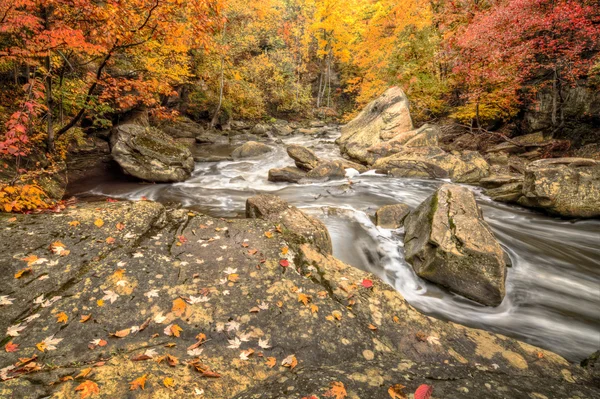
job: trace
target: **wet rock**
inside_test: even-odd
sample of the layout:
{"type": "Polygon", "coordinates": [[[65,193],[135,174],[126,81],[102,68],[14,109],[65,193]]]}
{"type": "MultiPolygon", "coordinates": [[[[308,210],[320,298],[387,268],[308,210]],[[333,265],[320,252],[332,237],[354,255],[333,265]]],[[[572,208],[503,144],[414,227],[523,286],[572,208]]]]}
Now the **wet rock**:
{"type": "Polygon", "coordinates": [[[523,175],[491,175],[491,176],[484,178],[480,180],[480,185],[484,188],[488,189],[493,188],[497,188],[509,184],[521,182],[523,181],[523,175]]]}
{"type": "Polygon", "coordinates": [[[185,180],[190,177],[194,167],[194,160],[189,149],[178,143],[174,139],[157,129],[131,124],[126,124],[115,127],[111,136],[111,153],[114,159],[121,167],[124,172],[139,179],[156,182],[176,182],[185,180]]]}
{"type": "Polygon", "coordinates": [[[395,204],[391,205],[387,205],[380,208],[376,211],[376,225],[384,228],[391,229],[396,229],[402,226],[405,218],[407,217],[410,212],[409,206],[405,204],[395,204]]]}
{"type": "Polygon", "coordinates": [[[188,148],[193,148],[196,144],[196,139],[194,138],[175,138],[175,141],[187,147],[188,148]]]}
{"type": "Polygon", "coordinates": [[[325,129],[323,128],[299,128],[298,130],[297,128],[297,133],[307,135],[317,135],[321,134],[325,132],[325,129]]]}
{"type": "Polygon", "coordinates": [[[341,179],[345,178],[346,174],[345,170],[344,165],[341,161],[332,161],[330,162],[323,162],[319,163],[316,167],[309,171],[306,176],[307,179],[324,180],[330,180],[341,179]]]}
{"type": "Polygon", "coordinates": [[[242,134],[237,134],[230,137],[230,143],[233,145],[241,145],[245,143],[255,141],[253,142],[258,142],[265,141],[265,137],[260,137],[253,134],[245,133],[240,133],[242,134]]]}
{"type": "Polygon", "coordinates": [[[484,305],[497,307],[504,299],[506,268],[503,251],[483,217],[471,191],[464,187],[453,185],[444,185],[414,210],[405,220],[405,257],[419,276],[484,305]]]}
{"type": "Polygon", "coordinates": [[[568,217],[591,217],[600,216],[600,161],[582,158],[558,158],[556,159],[545,159],[532,162],[527,166],[523,183],[523,195],[518,199],[519,204],[530,207],[541,208],[550,213],[568,217]]]}
{"type": "Polygon", "coordinates": [[[354,169],[360,173],[363,173],[369,170],[366,166],[357,163],[344,159],[337,159],[336,162],[340,162],[344,169],[354,169]]]}
{"type": "Polygon", "coordinates": [[[216,131],[207,131],[200,134],[195,137],[196,142],[200,144],[225,144],[229,142],[229,138],[216,131]]]}
{"type": "Polygon", "coordinates": [[[286,121],[279,120],[274,123],[272,127],[272,131],[275,135],[282,136],[288,136],[292,134],[294,130],[289,124],[287,121],[286,121]]]}
{"type": "Polygon", "coordinates": [[[473,151],[464,151],[457,154],[463,164],[457,163],[451,174],[453,182],[473,184],[478,184],[480,180],[489,176],[490,172],[490,167],[486,160],[479,152],[473,151]]]}
{"type": "Polygon", "coordinates": [[[257,136],[267,136],[270,131],[271,130],[269,126],[265,124],[256,124],[251,130],[251,134],[253,134],[257,136]]]}
{"type": "Polygon", "coordinates": [[[268,175],[268,180],[272,182],[284,182],[297,183],[306,177],[306,172],[296,167],[285,167],[283,168],[278,168],[270,169],[268,175]]]}
{"type": "Polygon", "coordinates": [[[389,140],[400,134],[413,130],[412,120],[410,115],[408,98],[399,87],[392,87],[378,98],[367,105],[363,111],[354,119],[342,128],[342,135],[337,141],[342,152],[362,163],[369,162],[368,148],[389,140]]]}
{"type": "Polygon", "coordinates": [[[232,157],[235,159],[240,159],[257,157],[273,151],[273,148],[265,144],[257,142],[250,141],[235,149],[232,153],[232,157]]]}
{"type": "Polygon", "coordinates": [[[294,160],[297,167],[306,171],[309,171],[313,169],[318,165],[320,161],[318,157],[314,153],[314,152],[307,148],[299,145],[291,145],[287,147],[287,154],[294,160]]]}
{"type": "Polygon", "coordinates": [[[293,236],[293,241],[304,243],[308,242],[313,245],[325,254],[332,254],[332,244],[330,236],[327,229],[323,223],[317,219],[308,216],[295,207],[290,205],[279,197],[265,194],[266,195],[259,195],[249,198],[246,203],[246,216],[249,218],[261,218],[276,223],[280,223],[283,229],[293,236]]]}
{"type": "Polygon", "coordinates": [[[163,132],[169,135],[174,138],[195,138],[204,134],[204,128],[200,124],[196,123],[191,120],[187,118],[181,118],[175,121],[171,121],[160,124],[159,127],[163,132]]]}
{"type": "MultiPolygon", "coordinates": [[[[184,209],[169,209],[151,201],[82,203],[59,214],[0,215],[0,292],[11,297],[12,305],[2,305],[0,332],[20,323],[19,335],[7,338],[19,346],[17,352],[0,351],[0,369],[9,379],[0,383],[0,397],[32,399],[46,397],[73,398],[82,396],[76,389],[85,380],[93,381],[100,390],[93,398],[108,399],[135,397],[160,398],[190,398],[203,389],[203,399],[242,398],[284,398],[322,397],[334,381],[343,383],[350,397],[388,398],[388,387],[401,381],[409,393],[425,382],[433,387],[435,398],[482,399],[566,397],[596,398],[600,392],[587,371],[572,365],[554,353],[499,335],[422,315],[409,305],[397,291],[376,277],[344,263],[308,244],[308,239],[284,225],[276,215],[267,214],[265,219],[216,219],[184,209]],[[18,280],[13,275],[27,265],[24,256],[35,255],[40,260],[18,280]],[[53,350],[40,351],[35,345],[50,337],[60,340],[53,350]],[[59,238],[70,254],[54,254],[47,247],[59,238]],[[130,391],[130,382],[146,375],[145,390],[130,391]],[[298,364],[292,369],[280,366],[292,354],[298,364]],[[66,322],[56,323],[59,312],[69,317],[66,322]],[[373,281],[371,289],[358,284],[365,279],[373,281]],[[173,378],[174,387],[164,385],[165,377],[173,378]],[[265,364],[270,357],[276,360],[275,368],[265,364]],[[290,266],[282,267],[280,259],[287,259],[290,266]],[[221,377],[212,379],[207,368],[221,377]],[[27,363],[11,368],[27,357],[27,363]],[[239,356],[245,350],[247,361],[239,356]],[[241,346],[235,349],[236,336],[241,346]],[[282,255],[282,246],[290,250],[282,255]]],[[[303,223],[289,223],[302,229],[312,220],[295,209],[303,223]]],[[[286,214],[291,208],[271,205],[271,212],[286,214]]]]}

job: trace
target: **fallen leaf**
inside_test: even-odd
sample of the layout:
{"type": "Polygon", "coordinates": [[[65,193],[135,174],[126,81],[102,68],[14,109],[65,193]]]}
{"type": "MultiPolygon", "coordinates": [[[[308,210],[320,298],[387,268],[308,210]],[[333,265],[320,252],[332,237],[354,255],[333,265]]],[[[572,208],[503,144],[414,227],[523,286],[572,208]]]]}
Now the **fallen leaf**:
{"type": "Polygon", "coordinates": [[[252,250],[248,250],[248,254],[250,255],[254,255],[259,251],[256,249],[250,249],[252,250]]]}
{"type": "Polygon", "coordinates": [[[388,390],[388,393],[392,399],[406,399],[407,397],[406,395],[402,390],[406,387],[400,384],[396,384],[391,386],[390,386],[388,390]]]}
{"type": "Polygon", "coordinates": [[[172,311],[176,316],[181,317],[184,313],[187,307],[186,303],[183,299],[179,298],[175,300],[174,299],[173,304],[172,311]]]}
{"type": "Polygon", "coordinates": [[[298,301],[303,303],[305,306],[309,303],[311,299],[310,296],[307,295],[303,293],[299,293],[298,296],[298,301]]]}
{"type": "Polygon", "coordinates": [[[56,345],[62,341],[64,339],[60,338],[54,338],[54,335],[48,337],[41,342],[35,345],[42,352],[46,351],[47,350],[49,351],[56,350],[56,345]]]}
{"type": "Polygon", "coordinates": [[[90,380],[85,380],[87,381],[84,381],[79,385],[75,388],[75,391],[79,391],[80,395],[80,398],[83,399],[89,397],[93,395],[99,394],[100,390],[98,385],[94,382],[90,380]]]}
{"type": "Polygon", "coordinates": [[[268,231],[264,233],[265,237],[269,238],[269,239],[273,237],[273,233],[269,231],[268,231]]]}
{"type": "Polygon", "coordinates": [[[166,388],[170,388],[174,386],[175,385],[174,380],[173,378],[169,377],[165,377],[163,381],[163,384],[166,388]]]}
{"type": "Polygon", "coordinates": [[[279,262],[280,266],[285,267],[289,267],[289,261],[286,259],[281,259],[279,262]]]}
{"type": "Polygon", "coordinates": [[[66,324],[68,320],[68,316],[63,312],[61,312],[55,315],[55,316],[57,319],[57,323],[64,323],[66,324]]]}
{"type": "Polygon", "coordinates": [[[125,227],[126,226],[122,223],[120,222],[116,224],[116,226],[117,230],[122,231],[125,227]]]}
{"type": "Polygon", "coordinates": [[[414,399],[429,399],[431,396],[434,388],[426,384],[423,384],[419,386],[415,392],[414,397],[414,399]]]}
{"type": "Polygon", "coordinates": [[[181,332],[184,330],[176,324],[170,324],[172,325],[168,325],[164,330],[164,333],[169,336],[172,336],[179,337],[181,332]]]}
{"type": "Polygon", "coordinates": [[[80,323],[84,323],[91,319],[92,314],[87,314],[89,315],[81,315],[81,317],[79,321],[80,323]]]}
{"type": "Polygon", "coordinates": [[[19,344],[15,344],[11,341],[9,341],[5,346],[5,351],[10,353],[11,352],[17,352],[18,350],[19,344]]]}
{"type": "Polygon", "coordinates": [[[378,329],[375,325],[371,324],[369,324],[368,327],[370,330],[375,331],[378,329]]]}
{"type": "Polygon", "coordinates": [[[311,313],[317,313],[319,309],[317,305],[313,304],[310,304],[310,307],[311,313]]]}
{"type": "Polygon", "coordinates": [[[85,378],[92,372],[93,368],[89,367],[90,368],[86,368],[80,371],[80,373],[74,377],[75,379],[80,378],[85,378]]]}
{"type": "Polygon", "coordinates": [[[267,357],[267,361],[265,363],[269,368],[273,368],[276,364],[276,358],[274,357],[267,357]]]}
{"type": "Polygon", "coordinates": [[[227,278],[230,282],[234,282],[234,283],[238,281],[239,279],[239,275],[234,273],[235,274],[229,274],[227,277],[227,278]]]}
{"type": "Polygon", "coordinates": [[[282,247],[281,250],[281,254],[283,255],[287,255],[287,254],[289,250],[290,249],[286,246],[287,247],[282,247]]]}
{"type": "Polygon", "coordinates": [[[116,240],[114,239],[116,238],[111,237],[107,237],[109,238],[106,238],[105,242],[108,244],[114,244],[116,240]]]}
{"type": "Polygon", "coordinates": [[[147,375],[145,374],[142,376],[137,378],[128,384],[130,384],[130,390],[136,390],[142,388],[140,389],[144,390],[146,381],[147,379],[147,375]]]}
{"type": "Polygon", "coordinates": [[[28,267],[20,270],[16,273],[14,274],[14,278],[17,279],[21,278],[24,274],[32,273],[32,268],[28,267]]]}
{"type": "Polygon", "coordinates": [[[336,399],[342,399],[346,398],[347,394],[343,383],[335,381],[331,383],[331,387],[328,391],[323,394],[323,396],[329,397],[333,397],[336,399]]]}
{"type": "Polygon", "coordinates": [[[94,223],[96,226],[100,228],[101,227],[104,225],[104,221],[101,219],[96,219],[94,223]]]}
{"type": "Polygon", "coordinates": [[[168,362],[169,366],[174,367],[178,364],[179,364],[179,362],[178,358],[172,355],[168,354],[167,355],[166,360],[167,358],[167,364],[168,362]]]}
{"type": "Polygon", "coordinates": [[[69,222],[69,226],[74,227],[76,227],[80,225],[80,222],[76,220],[74,221],[69,222]]]}
{"type": "Polygon", "coordinates": [[[283,367],[287,367],[291,369],[293,369],[297,366],[298,362],[296,357],[294,356],[296,355],[290,355],[284,359],[281,364],[283,367]]]}
{"type": "Polygon", "coordinates": [[[116,337],[121,338],[128,336],[130,334],[131,330],[132,329],[129,328],[125,329],[118,331],[111,335],[116,337]]]}
{"type": "Polygon", "coordinates": [[[373,284],[372,280],[367,279],[363,279],[361,283],[361,285],[365,288],[370,288],[374,285],[373,284]]]}

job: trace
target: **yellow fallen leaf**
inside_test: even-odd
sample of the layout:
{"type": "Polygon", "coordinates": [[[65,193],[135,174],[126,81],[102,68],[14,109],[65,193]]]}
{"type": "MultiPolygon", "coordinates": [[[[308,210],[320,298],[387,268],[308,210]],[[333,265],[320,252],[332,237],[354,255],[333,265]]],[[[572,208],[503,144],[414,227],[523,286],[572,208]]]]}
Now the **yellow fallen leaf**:
{"type": "Polygon", "coordinates": [[[80,222],[76,220],[74,221],[69,222],[69,226],[74,227],[76,227],[80,225],[80,222]]]}
{"type": "Polygon", "coordinates": [[[57,323],[67,323],[68,319],[68,316],[63,312],[61,312],[55,315],[57,319],[57,323]]]}
{"type": "Polygon", "coordinates": [[[310,307],[311,313],[317,313],[319,309],[317,305],[313,304],[311,304],[310,307]]]}
{"type": "Polygon", "coordinates": [[[289,249],[286,245],[286,247],[282,247],[281,250],[282,255],[287,255],[288,251],[289,253],[289,249]]]}
{"type": "Polygon", "coordinates": [[[103,220],[98,218],[98,219],[95,220],[94,224],[98,227],[100,228],[101,227],[104,225],[104,221],[103,220]]]}
{"type": "Polygon", "coordinates": [[[407,397],[406,395],[402,390],[406,387],[400,384],[396,384],[391,386],[390,386],[388,390],[388,393],[392,399],[406,399],[407,397]]]}
{"type": "Polygon", "coordinates": [[[100,299],[98,300],[97,301],[97,305],[100,307],[104,306],[104,300],[100,299]]]}
{"type": "Polygon", "coordinates": [[[175,384],[174,379],[170,377],[165,377],[163,381],[163,385],[168,388],[170,388],[174,386],[175,384]]]}
{"type": "Polygon", "coordinates": [[[80,371],[80,373],[76,376],[74,377],[75,379],[80,378],[85,378],[91,373],[93,369],[90,367],[91,368],[86,368],[80,371]]]}
{"type": "Polygon", "coordinates": [[[298,301],[303,303],[305,306],[309,304],[311,297],[303,293],[299,293],[298,296],[298,301]]]}
{"type": "Polygon", "coordinates": [[[21,278],[24,274],[30,273],[32,272],[32,268],[28,267],[29,268],[22,269],[15,273],[14,278],[17,279],[21,278]]]}
{"type": "Polygon", "coordinates": [[[336,399],[342,399],[346,398],[347,394],[344,384],[341,382],[337,382],[335,381],[331,383],[331,389],[326,392],[325,392],[323,396],[328,397],[332,397],[336,399]]]}
{"type": "Polygon", "coordinates": [[[128,384],[130,384],[130,390],[136,390],[140,388],[143,390],[144,390],[146,381],[147,379],[147,375],[145,374],[142,376],[137,378],[128,384]]]}
{"type": "Polygon", "coordinates": [[[274,357],[267,357],[267,361],[265,363],[269,368],[273,368],[276,364],[276,358],[274,357]]]}
{"type": "Polygon", "coordinates": [[[181,332],[184,330],[176,324],[173,324],[170,329],[173,336],[178,337],[180,336],[180,332],[181,332]]]}

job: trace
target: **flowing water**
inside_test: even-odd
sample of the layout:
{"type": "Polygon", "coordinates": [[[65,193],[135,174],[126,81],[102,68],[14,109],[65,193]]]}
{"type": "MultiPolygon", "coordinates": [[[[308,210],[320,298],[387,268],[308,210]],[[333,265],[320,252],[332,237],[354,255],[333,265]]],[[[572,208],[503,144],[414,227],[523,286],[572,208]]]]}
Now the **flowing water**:
{"type": "MultiPolygon", "coordinates": [[[[369,172],[359,175],[349,170],[349,180],[299,185],[267,182],[268,169],[294,165],[285,152],[285,144],[300,144],[313,149],[323,159],[334,159],[341,156],[334,142],[340,131],[332,130],[323,137],[293,136],[284,138],[282,143],[269,142],[276,150],[258,159],[247,160],[197,163],[192,177],[185,182],[173,184],[141,184],[117,177],[88,183],[75,189],[79,194],[130,199],[146,198],[163,202],[176,202],[214,216],[233,217],[243,215],[247,198],[258,193],[269,192],[280,196],[292,204],[319,218],[327,225],[333,241],[334,255],[347,263],[376,274],[398,290],[408,302],[422,312],[443,319],[508,335],[554,351],[573,361],[579,361],[600,348],[600,220],[566,221],[521,208],[493,202],[472,186],[487,221],[511,258],[513,265],[508,271],[506,296],[502,304],[497,308],[484,307],[418,278],[403,257],[403,229],[393,230],[383,229],[374,225],[372,216],[379,206],[401,202],[415,207],[436,189],[443,181],[393,178],[369,172]]],[[[198,149],[215,154],[228,152],[228,147],[198,149]]]]}

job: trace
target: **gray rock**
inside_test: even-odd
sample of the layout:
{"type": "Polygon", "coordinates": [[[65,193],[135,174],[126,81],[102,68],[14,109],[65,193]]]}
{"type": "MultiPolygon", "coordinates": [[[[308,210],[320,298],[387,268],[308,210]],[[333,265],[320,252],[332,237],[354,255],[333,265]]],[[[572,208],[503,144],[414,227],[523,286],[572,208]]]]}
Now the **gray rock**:
{"type": "Polygon", "coordinates": [[[456,293],[488,306],[498,306],[503,300],[505,293],[506,266],[503,251],[488,225],[483,219],[482,214],[471,191],[465,187],[446,184],[441,187],[414,210],[405,220],[405,257],[419,276],[444,287],[456,293]]]}
{"type": "Polygon", "coordinates": [[[405,218],[407,217],[410,212],[410,208],[405,204],[395,204],[391,205],[387,205],[380,208],[376,211],[376,225],[384,228],[391,229],[396,229],[402,226],[405,218]]]}
{"type": "Polygon", "coordinates": [[[332,180],[341,179],[345,178],[346,174],[345,168],[343,163],[339,161],[334,161],[330,162],[320,162],[317,166],[307,173],[306,177],[307,179],[322,180],[332,180]]]}
{"type": "Polygon", "coordinates": [[[161,130],[172,137],[177,138],[194,138],[203,134],[204,130],[200,124],[196,123],[191,120],[187,118],[180,118],[179,120],[162,123],[159,127],[161,130]]]}
{"type": "Polygon", "coordinates": [[[111,139],[111,153],[114,159],[121,167],[125,173],[143,180],[158,182],[174,182],[183,181],[190,177],[194,167],[194,162],[190,149],[178,143],[172,138],[156,128],[146,128],[142,126],[133,124],[126,124],[114,127],[111,139]]]}
{"type": "Polygon", "coordinates": [[[235,159],[251,158],[260,156],[273,151],[273,148],[265,144],[252,141],[250,141],[235,149],[232,153],[232,157],[235,159]]]}
{"type": "Polygon", "coordinates": [[[294,160],[297,167],[304,170],[309,171],[313,169],[318,165],[320,161],[318,157],[314,153],[314,152],[307,148],[299,145],[291,145],[287,147],[287,154],[294,160]]]}
{"type": "Polygon", "coordinates": [[[272,182],[284,182],[297,183],[306,177],[306,172],[296,167],[286,167],[278,169],[270,169],[268,175],[268,180],[272,182]]]}
{"type": "Polygon", "coordinates": [[[251,129],[251,133],[258,136],[267,136],[269,131],[270,131],[270,127],[268,125],[264,124],[257,124],[251,129]]]}

